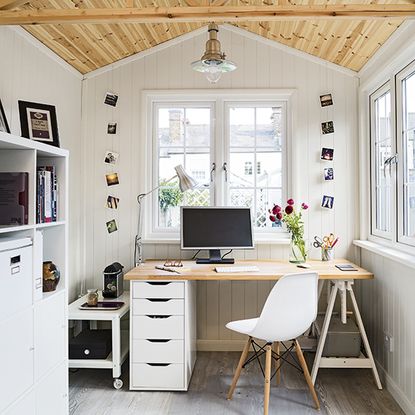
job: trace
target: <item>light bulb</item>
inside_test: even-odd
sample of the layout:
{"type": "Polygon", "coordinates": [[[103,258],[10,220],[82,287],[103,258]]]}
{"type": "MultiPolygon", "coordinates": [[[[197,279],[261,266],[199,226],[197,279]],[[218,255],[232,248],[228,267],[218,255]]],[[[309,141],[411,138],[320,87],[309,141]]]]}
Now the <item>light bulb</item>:
{"type": "Polygon", "coordinates": [[[205,72],[206,77],[209,82],[212,83],[217,83],[221,77],[222,73],[222,72],[219,67],[215,66],[210,66],[205,72]]]}

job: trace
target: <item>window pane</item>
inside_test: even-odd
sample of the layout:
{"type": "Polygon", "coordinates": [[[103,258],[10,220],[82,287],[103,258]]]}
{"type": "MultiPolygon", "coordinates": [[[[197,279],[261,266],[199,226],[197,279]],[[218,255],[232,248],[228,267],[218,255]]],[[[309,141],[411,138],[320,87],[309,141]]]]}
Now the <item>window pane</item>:
{"type": "Polygon", "coordinates": [[[184,205],[201,206],[210,206],[210,151],[211,133],[210,124],[211,112],[210,108],[173,107],[171,108],[159,108],[157,114],[158,119],[156,124],[157,128],[156,135],[159,141],[158,152],[159,161],[158,182],[161,186],[158,192],[158,204],[156,212],[158,213],[157,226],[163,228],[177,228],[180,224],[180,206],[184,205]],[[169,182],[167,181],[176,175],[174,168],[178,165],[183,165],[187,173],[197,181],[198,185],[197,189],[182,194],[178,186],[178,179],[176,178],[169,182]]]}
{"type": "Polygon", "coordinates": [[[230,108],[229,116],[230,122],[230,145],[237,147],[251,147],[255,145],[255,108],[230,108]]]}
{"type": "Polygon", "coordinates": [[[266,108],[256,108],[256,146],[262,146],[271,147],[281,149],[281,108],[275,107],[270,107],[266,108]]]}
{"type": "Polygon", "coordinates": [[[386,232],[390,232],[391,192],[390,174],[388,168],[385,173],[384,163],[392,154],[391,125],[391,96],[390,91],[388,91],[373,101],[374,108],[372,110],[374,130],[373,128],[371,137],[374,147],[374,158],[372,161],[373,168],[375,169],[374,176],[374,210],[375,216],[373,224],[376,231],[386,232]]]}
{"type": "Polygon", "coordinates": [[[210,142],[210,108],[187,108],[185,112],[186,117],[185,119],[186,141],[186,146],[209,146],[210,142]]]}
{"type": "Polygon", "coordinates": [[[403,222],[404,235],[408,237],[415,237],[415,72],[402,81],[403,112],[403,124],[402,139],[404,155],[403,171],[403,202],[404,210],[403,214],[404,224],[403,222]]]}
{"type": "Polygon", "coordinates": [[[159,145],[164,146],[164,145],[175,146],[182,146],[184,143],[184,108],[160,108],[158,111],[158,135],[159,145]]]}
{"type": "Polygon", "coordinates": [[[268,210],[275,203],[281,203],[283,178],[282,173],[282,132],[283,108],[279,106],[254,106],[247,108],[229,106],[230,132],[230,153],[229,157],[230,185],[231,190],[228,199],[230,205],[251,207],[253,224],[257,228],[271,227],[272,223],[268,219],[268,210]],[[235,125],[239,125],[238,134],[235,134],[235,125]],[[241,139],[242,131],[245,135],[241,139]]]}
{"type": "Polygon", "coordinates": [[[236,152],[232,152],[230,155],[230,176],[229,178],[231,187],[253,187],[255,174],[254,167],[254,155],[250,149],[249,152],[244,152],[240,151],[236,152]]]}

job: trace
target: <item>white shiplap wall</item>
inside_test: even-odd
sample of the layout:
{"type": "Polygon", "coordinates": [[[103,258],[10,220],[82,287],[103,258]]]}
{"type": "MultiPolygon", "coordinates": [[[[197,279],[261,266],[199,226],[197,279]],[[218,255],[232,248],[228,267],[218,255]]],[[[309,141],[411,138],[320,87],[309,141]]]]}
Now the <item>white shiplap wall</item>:
{"type": "Polygon", "coordinates": [[[23,29],[12,29],[5,27],[0,27],[0,96],[12,134],[20,135],[20,122],[18,106],[18,100],[22,100],[50,104],[56,106],[61,148],[70,149],[70,173],[69,248],[69,260],[71,276],[69,280],[69,298],[73,299],[77,292],[81,273],[81,259],[80,230],[79,226],[81,213],[80,192],[81,173],[79,168],[80,164],[81,138],[81,98],[82,76],[71,69],[62,62],[49,51],[45,50],[39,42],[32,40],[30,34],[25,34],[23,29]]]}
{"type": "MultiPolygon", "coordinates": [[[[356,235],[358,223],[356,216],[357,208],[357,79],[329,64],[319,63],[283,48],[277,48],[252,36],[222,28],[219,36],[227,55],[239,65],[235,73],[224,75],[217,86],[210,85],[203,76],[191,70],[189,64],[201,55],[207,35],[202,33],[156,52],[86,78],[83,88],[83,113],[84,117],[83,150],[85,157],[82,168],[84,187],[82,196],[85,210],[85,218],[82,222],[85,232],[85,257],[84,266],[88,287],[101,287],[101,273],[105,266],[113,261],[119,261],[129,269],[132,265],[133,243],[136,227],[136,195],[145,190],[144,172],[145,137],[140,133],[143,110],[141,96],[143,90],[167,89],[244,88],[296,88],[293,133],[293,169],[296,173],[294,198],[308,202],[311,207],[306,217],[306,231],[310,242],[314,235],[333,231],[341,237],[337,250],[337,257],[352,257],[351,242],[356,235]],[[104,175],[112,170],[103,161],[106,149],[121,153],[117,169],[121,184],[107,189],[104,175]],[[326,183],[323,179],[324,164],[319,159],[321,146],[335,147],[335,181],[326,183]],[[334,195],[336,199],[333,211],[320,209],[322,193],[334,195]],[[108,192],[121,198],[118,212],[104,208],[108,192]],[[120,94],[116,109],[102,104],[107,90],[120,94]],[[319,102],[319,94],[331,92],[336,105],[322,109],[319,102]],[[322,136],[319,123],[334,119],[335,134],[322,136]],[[118,221],[119,231],[109,235],[104,222],[114,218],[118,221]],[[119,130],[116,135],[106,135],[108,121],[117,121],[119,130]]],[[[260,311],[271,284],[252,282],[201,282],[198,286],[198,338],[200,347],[204,341],[231,340],[235,337],[222,326],[231,319],[254,316],[260,311]]],[[[257,246],[256,250],[237,253],[237,257],[254,258],[288,258],[288,247],[268,244],[257,246]]],[[[145,246],[144,255],[148,258],[178,257],[179,245],[153,244],[145,246]]]]}

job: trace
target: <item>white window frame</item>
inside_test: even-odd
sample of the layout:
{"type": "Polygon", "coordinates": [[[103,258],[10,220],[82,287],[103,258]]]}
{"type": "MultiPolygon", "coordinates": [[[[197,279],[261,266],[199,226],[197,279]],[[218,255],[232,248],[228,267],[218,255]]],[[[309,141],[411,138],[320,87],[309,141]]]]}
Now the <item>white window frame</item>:
{"type": "Polygon", "coordinates": [[[404,185],[404,170],[406,155],[406,147],[404,150],[403,130],[404,122],[403,109],[404,111],[403,100],[402,81],[412,74],[415,74],[415,60],[398,73],[395,78],[396,98],[396,135],[397,151],[399,158],[397,173],[397,202],[396,204],[398,213],[397,230],[397,242],[415,248],[415,237],[409,237],[404,234],[404,223],[405,219],[404,214],[404,193],[403,189],[404,185]]]}
{"type": "MultiPolygon", "coordinates": [[[[142,92],[142,106],[143,110],[142,125],[142,133],[145,140],[144,144],[146,157],[140,170],[143,172],[139,187],[145,192],[150,190],[157,186],[158,168],[158,156],[157,139],[154,135],[155,105],[172,104],[172,103],[192,105],[196,103],[213,104],[215,111],[211,125],[214,132],[211,147],[211,162],[215,162],[214,187],[211,195],[214,199],[211,205],[218,206],[225,204],[226,185],[223,179],[223,163],[227,161],[226,134],[226,121],[221,118],[225,116],[225,106],[228,101],[234,103],[238,101],[245,103],[249,102],[255,105],[262,103],[270,105],[283,104],[285,115],[285,130],[283,134],[283,185],[283,201],[288,194],[293,195],[292,184],[295,180],[290,164],[292,136],[293,108],[292,97],[295,93],[296,89],[237,90],[213,89],[205,90],[148,90],[142,92]],[[223,137],[223,140],[217,140],[218,136],[223,137]]],[[[157,202],[157,191],[152,196],[143,199],[143,241],[153,243],[170,241],[177,242],[180,238],[179,231],[175,229],[159,229],[155,226],[157,217],[153,212],[153,208],[157,202]]],[[[285,230],[280,228],[254,229],[254,241],[270,241],[289,240],[289,235],[285,230]]]]}
{"type": "MultiPolygon", "coordinates": [[[[370,225],[365,237],[370,241],[386,247],[412,255],[415,255],[415,238],[407,237],[403,235],[403,223],[404,219],[403,210],[403,170],[404,166],[403,161],[404,157],[402,135],[402,91],[400,87],[402,80],[415,71],[415,61],[412,62],[390,73],[386,82],[379,82],[376,88],[374,85],[370,90],[366,89],[367,93],[363,93],[362,98],[366,97],[369,101],[368,112],[368,117],[365,119],[368,127],[367,132],[370,143],[367,148],[361,147],[368,157],[362,157],[363,162],[365,160],[369,163],[370,191],[368,198],[369,205],[368,218],[370,225]],[[391,196],[391,230],[389,239],[381,231],[374,232],[373,221],[376,221],[375,201],[373,189],[374,172],[373,163],[373,146],[371,134],[373,115],[372,96],[386,86],[384,85],[389,85],[391,93],[391,117],[392,139],[392,155],[398,154],[398,163],[391,164],[391,181],[392,185],[391,196]]],[[[362,223],[367,216],[362,209],[362,223]]],[[[364,225],[362,229],[364,236],[365,234],[364,225]]],[[[365,170],[364,164],[361,169],[365,170]]],[[[360,194],[364,195],[364,191],[360,194]]]]}
{"type": "Polygon", "coordinates": [[[377,208],[376,165],[376,160],[377,156],[376,151],[376,109],[375,104],[376,100],[388,92],[391,94],[391,148],[392,154],[395,150],[395,137],[393,125],[393,116],[394,112],[393,108],[392,91],[391,83],[387,82],[372,93],[369,97],[370,107],[369,106],[370,118],[370,175],[371,191],[370,208],[371,212],[370,229],[371,235],[391,241],[394,229],[394,222],[393,218],[394,214],[393,203],[395,196],[392,171],[391,174],[391,192],[390,196],[391,200],[389,215],[390,231],[384,231],[377,228],[377,208]]]}

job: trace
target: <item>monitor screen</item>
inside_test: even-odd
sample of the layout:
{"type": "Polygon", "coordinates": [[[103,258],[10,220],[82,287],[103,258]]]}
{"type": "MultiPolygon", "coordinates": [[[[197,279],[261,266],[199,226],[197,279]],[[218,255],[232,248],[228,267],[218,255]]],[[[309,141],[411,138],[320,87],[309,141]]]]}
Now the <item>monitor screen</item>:
{"type": "Polygon", "coordinates": [[[208,207],[181,207],[181,245],[182,249],[224,249],[253,248],[252,226],[250,208],[208,207]]]}

